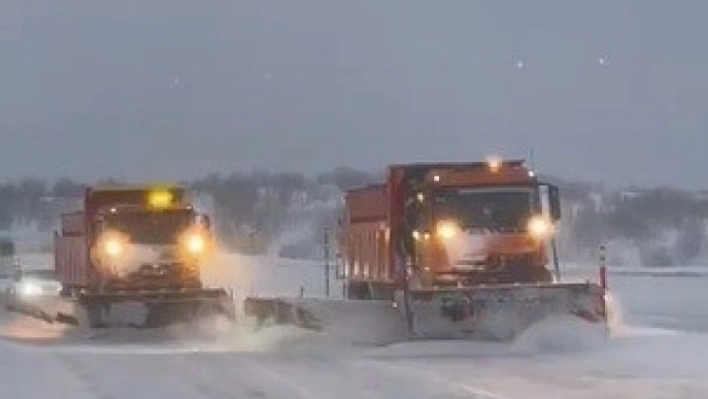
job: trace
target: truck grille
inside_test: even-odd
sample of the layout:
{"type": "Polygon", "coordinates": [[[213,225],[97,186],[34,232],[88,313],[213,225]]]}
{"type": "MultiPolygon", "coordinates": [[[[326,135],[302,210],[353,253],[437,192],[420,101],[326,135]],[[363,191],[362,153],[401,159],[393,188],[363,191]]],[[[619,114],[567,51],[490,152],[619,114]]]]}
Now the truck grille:
{"type": "Polygon", "coordinates": [[[140,266],[137,273],[139,275],[142,277],[166,277],[175,276],[180,274],[183,267],[182,264],[176,264],[145,264],[140,266]]]}
{"type": "Polygon", "coordinates": [[[196,286],[200,286],[198,269],[186,267],[183,263],[157,263],[153,264],[143,264],[134,272],[123,278],[112,280],[109,284],[112,289],[124,290],[147,289],[145,290],[179,288],[196,286]]]}
{"type": "Polygon", "coordinates": [[[529,266],[533,264],[533,254],[529,253],[525,253],[523,254],[495,254],[490,256],[489,263],[498,266],[522,266],[529,265],[529,266]]]}
{"type": "Polygon", "coordinates": [[[533,253],[524,253],[522,254],[491,254],[485,259],[477,259],[473,260],[467,259],[458,260],[454,265],[461,266],[466,266],[471,269],[483,271],[482,270],[494,269],[507,266],[529,266],[533,264],[534,258],[533,253]]]}

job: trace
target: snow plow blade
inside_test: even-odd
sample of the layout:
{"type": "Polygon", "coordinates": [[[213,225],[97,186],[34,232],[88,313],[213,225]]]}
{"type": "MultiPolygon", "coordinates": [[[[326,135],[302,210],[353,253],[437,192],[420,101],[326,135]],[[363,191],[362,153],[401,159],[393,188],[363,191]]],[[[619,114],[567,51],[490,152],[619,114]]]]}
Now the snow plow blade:
{"type": "Polygon", "coordinates": [[[324,338],[361,345],[386,345],[406,339],[405,323],[392,301],[372,300],[346,300],[315,298],[275,298],[249,297],[244,300],[244,312],[247,317],[254,322],[256,330],[267,328],[274,325],[291,325],[317,333],[324,338]]]}
{"type": "Polygon", "coordinates": [[[76,324],[76,320],[69,320],[52,310],[53,306],[48,305],[46,300],[41,303],[33,302],[29,302],[15,301],[5,304],[5,310],[38,319],[48,323],[56,323],[54,322],[69,324],[76,324]]]}
{"type": "Polygon", "coordinates": [[[303,328],[317,331],[321,331],[323,327],[321,320],[315,316],[311,310],[309,310],[307,304],[303,303],[296,299],[278,298],[258,298],[251,297],[244,300],[244,312],[246,316],[254,318],[257,328],[260,328],[267,324],[287,325],[291,324],[303,328]]]}
{"type": "MultiPolygon", "coordinates": [[[[506,341],[512,340],[533,325],[547,318],[559,316],[574,316],[587,322],[606,328],[606,314],[604,296],[604,290],[598,285],[590,283],[542,283],[540,284],[510,284],[449,289],[445,290],[414,290],[410,292],[409,312],[403,316],[408,318],[408,324],[412,339],[472,339],[506,341]]],[[[399,293],[397,300],[403,301],[403,295],[399,293]]]]}
{"type": "Polygon", "coordinates": [[[516,284],[472,287],[464,288],[410,291],[409,301],[405,301],[402,291],[397,293],[394,301],[376,300],[333,300],[310,298],[247,298],[244,302],[245,315],[255,320],[256,328],[260,329],[272,325],[291,325],[354,342],[372,344],[384,344],[413,339],[433,340],[454,339],[510,341],[536,323],[553,316],[572,316],[603,329],[606,329],[604,295],[604,290],[598,285],[587,283],[567,284],[550,284],[516,284]]]}
{"type": "Polygon", "coordinates": [[[124,291],[105,293],[83,293],[77,298],[72,300],[73,306],[69,309],[62,309],[56,312],[55,321],[67,324],[79,325],[86,324],[93,328],[120,326],[152,328],[163,327],[176,323],[197,321],[202,318],[218,315],[224,316],[233,321],[235,320],[235,310],[233,295],[222,289],[204,289],[202,290],[156,291],[124,291]]]}

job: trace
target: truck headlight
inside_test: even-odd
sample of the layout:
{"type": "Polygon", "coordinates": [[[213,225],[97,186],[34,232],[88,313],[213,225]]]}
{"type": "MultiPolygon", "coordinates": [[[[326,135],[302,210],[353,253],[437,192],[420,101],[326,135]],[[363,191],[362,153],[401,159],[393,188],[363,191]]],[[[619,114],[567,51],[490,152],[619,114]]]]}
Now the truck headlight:
{"type": "Polygon", "coordinates": [[[543,239],[549,237],[553,231],[553,227],[550,221],[546,218],[542,216],[534,216],[529,220],[527,228],[528,232],[533,238],[538,239],[543,239]]]}
{"type": "Polygon", "coordinates": [[[437,226],[437,233],[441,238],[446,239],[450,239],[456,236],[460,230],[458,224],[453,221],[441,221],[437,226]]]}
{"type": "Polygon", "coordinates": [[[107,255],[113,258],[119,257],[125,252],[125,248],[123,242],[116,238],[111,237],[104,244],[104,250],[107,255]]]}
{"type": "Polygon", "coordinates": [[[116,232],[106,232],[100,236],[98,245],[101,253],[109,259],[114,260],[124,257],[128,250],[129,242],[129,238],[120,233],[116,232]]]}
{"type": "Polygon", "coordinates": [[[25,296],[37,296],[42,294],[42,289],[40,285],[34,282],[26,281],[21,283],[19,287],[19,291],[20,295],[25,296]]]}
{"type": "Polygon", "coordinates": [[[202,234],[198,233],[190,233],[186,238],[185,242],[186,248],[189,253],[193,255],[201,255],[206,251],[207,247],[206,239],[202,234]]]}

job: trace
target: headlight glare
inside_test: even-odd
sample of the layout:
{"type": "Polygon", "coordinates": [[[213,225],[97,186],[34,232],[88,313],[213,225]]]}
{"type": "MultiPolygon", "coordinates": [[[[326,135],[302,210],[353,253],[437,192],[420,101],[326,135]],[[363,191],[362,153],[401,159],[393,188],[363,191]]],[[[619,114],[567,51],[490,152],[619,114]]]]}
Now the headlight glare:
{"type": "Polygon", "coordinates": [[[533,238],[538,239],[543,239],[549,237],[553,232],[553,226],[551,222],[546,218],[542,216],[533,216],[529,221],[527,226],[528,232],[533,238]]]}
{"type": "Polygon", "coordinates": [[[102,234],[99,239],[98,244],[99,254],[106,260],[114,261],[125,257],[129,247],[129,238],[125,235],[121,233],[113,231],[109,231],[102,234]]]}
{"type": "Polygon", "coordinates": [[[27,281],[20,284],[19,290],[20,294],[24,296],[36,296],[42,294],[42,289],[40,285],[36,283],[27,281]]]}
{"type": "Polygon", "coordinates": [[[458,234],[459,230],[459,226],[453,221],[443,221],[438,224],[437,229],[437,234],[443,239],[449,239],[453,238],[458,234]]]}
{"type": "Polygon", "coordinates": [[[189,253],[193,255],[200,255],[206,251],[207,244],[205,239],[203,235],[198,233],[192,233],[187,236],[186,243],[186,247],[189,253]]]}
{"type": "Polygon", "coordinates": [[[124,253],[125,248],[123,243],[119,239],[112,237],[107,240],[104,245],[104,250],[108,256],[113,257],[111,258],[116,258],[120,256],[124,253]]]}

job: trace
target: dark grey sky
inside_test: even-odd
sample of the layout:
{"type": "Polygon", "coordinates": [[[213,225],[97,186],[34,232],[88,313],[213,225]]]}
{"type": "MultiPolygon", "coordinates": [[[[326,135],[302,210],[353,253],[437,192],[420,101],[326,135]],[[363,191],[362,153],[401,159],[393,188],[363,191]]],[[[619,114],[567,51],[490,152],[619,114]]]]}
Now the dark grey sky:
{"type": "Polygon", "coordinates": [[[533,147],[539,164],[550,173],[617,184],[667,184],[708,187],[708,1],[564,1],[298,0],[118,0],[0,0],[0,180],[29,176],[93,179],[106,176],[147,179],[188,178],[211,172],[268,168],[318,171],[342,164],[373,169],[391,161],[476,159],[491,152],[522,157],[533,147]]]}

